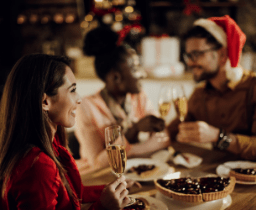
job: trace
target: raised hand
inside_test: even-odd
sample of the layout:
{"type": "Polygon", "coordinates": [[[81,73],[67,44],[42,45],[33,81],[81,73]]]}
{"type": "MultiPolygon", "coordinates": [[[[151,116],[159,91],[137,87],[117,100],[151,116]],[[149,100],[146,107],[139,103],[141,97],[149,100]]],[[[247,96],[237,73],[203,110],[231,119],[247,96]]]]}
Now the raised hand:
{"type": "Polygon", "coordinates": [[[179,132],[177,136],[177,141],[182,142],[195,142],[204,143],[215,142],[218,140],[219,132],[219,128],[212,126],[203,121],[198,121],[194,122],[184,122],[180,124],[179,125],[179,132]]]}

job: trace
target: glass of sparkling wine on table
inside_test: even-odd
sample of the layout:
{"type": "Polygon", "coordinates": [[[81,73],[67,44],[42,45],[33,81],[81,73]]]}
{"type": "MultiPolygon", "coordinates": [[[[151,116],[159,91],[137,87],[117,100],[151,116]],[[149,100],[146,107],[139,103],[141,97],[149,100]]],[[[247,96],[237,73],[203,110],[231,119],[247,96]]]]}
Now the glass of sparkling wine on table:
{"type": "MultiPolygon", "coordinates": [[[[169,113],[171,107],[172,99],[172,90],[170,85],[162,85],[160,89],[158,102],[159,112],[161,116],[162,119],[165,120],[169,113]]],[[[161,132],[157,132],[156,135],[156,136],[160,138],[158,140],[159,142],[168,140],[168,137],[164,131],[161,132]]]]}
{"type": "MultiPolygon", "coordinates": [[[[126,166],[127,159],[125,147],[125,141],[123,137],[121,126],[117,125],[111,125],[113,126],[106,127],[105,130],[105,143],[109,161],[110,166],[112,169],[113,173],[114,173],[119,177],[124,173],[126,166]]],[[[131,205],[131,204],[135,203],[135,199],[129,196],[130,202],[127,206],[131,205]]]]}
{"type": "Polygon", "coordinates": [[[185,118],[187,114],[188,108],[187,99],[185,95],[184,89],[182,85],[175,85],[174,87],[173,85],[172,92],[173,100],[176,112],[181,122],[184,122],[185,118]]]}

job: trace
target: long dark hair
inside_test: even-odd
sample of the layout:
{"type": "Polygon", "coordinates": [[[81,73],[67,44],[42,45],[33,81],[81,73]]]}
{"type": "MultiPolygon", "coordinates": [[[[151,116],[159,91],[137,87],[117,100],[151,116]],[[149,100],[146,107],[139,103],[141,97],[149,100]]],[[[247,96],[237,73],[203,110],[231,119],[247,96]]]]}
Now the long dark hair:
{"type": "Polygon", "coordinates": [[[107,26],[102,26],[92,30],[85,36],[83,50],[84,54],[91,56],[95,56],[95,61],[94,63],[96,72],[99,78],[104,81],[107,74],[112,70],[119,71],[118,64],[125,61],[126,56],[129,55],[129,51],[128,51],[131,47],[127,45],[117,45],[118,35],[107,26]]]}
{"type": "MultiPolygon", "coordinates": [[[[49,123],[49,120],[42,108],[42,100],[44,93],[52,97],[58,93],[58,89],[64,82],[65,69],[70,63],[67,57],[38,54],[34,54],[30,55],[27,55],[18,60],[14,67],[12,69],[7,79],[2,96],[0,110],[0,186],[2,198],[4,196],[8,180],[12,173],[17,162],[34,146],[38,147],[55,162],[60,173],[61,178],[69,194],[73,197],[73,193],[65,177],[65,170],[54,154],[54,151],[52,145],[52,134],[49,123]]],[[[58,126],[57,131],[61,144],[65,147],[67,147],[67,141],[65,137],[65,131],[62,126],[58,126]]]]}

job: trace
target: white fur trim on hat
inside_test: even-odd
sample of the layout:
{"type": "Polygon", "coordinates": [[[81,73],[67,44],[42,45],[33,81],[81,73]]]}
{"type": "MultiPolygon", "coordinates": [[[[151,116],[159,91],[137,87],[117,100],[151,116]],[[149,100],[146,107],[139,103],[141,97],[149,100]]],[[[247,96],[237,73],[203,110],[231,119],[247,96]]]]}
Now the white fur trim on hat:
{"type": "Polygon", "coordinates": [[[200,26],[204,28],[206,30],[213,36],[215,37],[217,41],[225,47],[227,47],[227,36],[223,28],[218,25],[213,21],[206,19],[201,18],[201,19],[196,20],[194,23],[195,26],[200,26]]]}
{"type": "Polygon", "coordinates": [[[228,59],[225,65],[226,75],[227,79],[232,82],[236,82],[240,81],[243,75],[243,70],[241,66],[235,67],[231,67],[230,60],[228,59]]]}

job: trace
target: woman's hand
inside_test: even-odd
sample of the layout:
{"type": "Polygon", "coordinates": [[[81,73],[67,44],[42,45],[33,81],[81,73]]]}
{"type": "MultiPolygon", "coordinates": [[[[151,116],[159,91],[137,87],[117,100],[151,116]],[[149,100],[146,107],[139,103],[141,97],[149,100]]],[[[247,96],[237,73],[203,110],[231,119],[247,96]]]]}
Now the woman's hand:
{"type": "Polygon", "coordinates": [[[121,176],[113,182],[107,185],[102,192],[100,199],[101,203],[103,207],[109,210],[119,210],[125,207],[130,201],[131,200],[127,197],[128,193],[128,190],[126,189],[127,185],[126,181],[124,176],[121,176]]]}
{"type": "Polygon", "coordinates": [[[140,120],[135,125],[137,129],[137,131],[152,132],[158,132],[162,131],[165,127],[165,123],[163,119],[157,117],[152,115],[148,115],[140,120]]]}
{"type": "Polygon", "coordinates": [[[138,134],[140,131],[147,132],[158,132],[164,130],[165,126],[165,123],[163,119],[157,117],[152,115],[149,115],[141,119],[136,123],[134,123],[132,127],[128,129],[128,130],[125,134],[125,136],[129,142],[130,144],[138,143],[138,134]]]}

